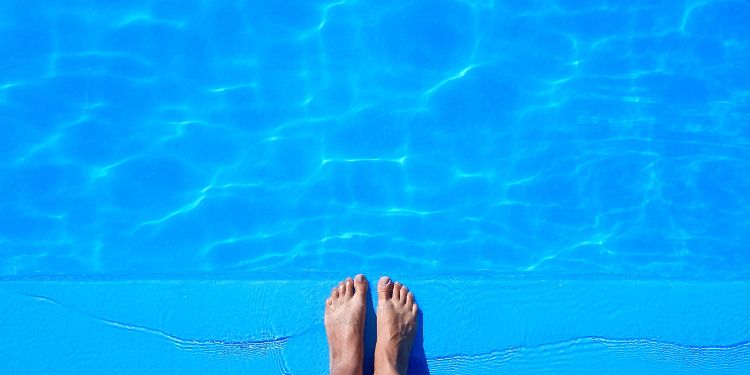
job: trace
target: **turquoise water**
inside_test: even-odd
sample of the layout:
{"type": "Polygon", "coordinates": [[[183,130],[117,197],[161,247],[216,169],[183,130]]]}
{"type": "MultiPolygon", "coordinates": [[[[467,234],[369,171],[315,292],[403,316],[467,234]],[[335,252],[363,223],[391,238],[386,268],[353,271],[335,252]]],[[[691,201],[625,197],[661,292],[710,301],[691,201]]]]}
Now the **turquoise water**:
{"type": "MultiPolygon", "coordinates": [[[[409,374],[749,374],[750,362],[750,126],[750,3],[744,0],[664,1],[551,0],[547,1],[64,1],[0,1],[0,272],[0,374],[324,374],[329,368],[321,308],[329,288],[347,275],[363,272],[372,280],[385,273],[408,285],[417,297],[421,316],[409,374]]],[[[369,305],[365,342],[372,349],[375,311],[369,305]]],[[[367,350],[365,369],[372,369],[372,350],[367,350]]]]}
{"type": "Polygon", "coordinates": [[[515,273],[631,274],[724,277],[748,274],[750,234],[750,126],[750,5],[744,1],[553,1],[501,2],[487,1],[191,2],[138,0],[100,3],[82,1],[2,2],[0,10],[0,116],[0,213],[0,274],[9,275],[48,273],[89,274],[339,271],[395,269],[406,272],[467,272],[489,270],[515,273]]]}

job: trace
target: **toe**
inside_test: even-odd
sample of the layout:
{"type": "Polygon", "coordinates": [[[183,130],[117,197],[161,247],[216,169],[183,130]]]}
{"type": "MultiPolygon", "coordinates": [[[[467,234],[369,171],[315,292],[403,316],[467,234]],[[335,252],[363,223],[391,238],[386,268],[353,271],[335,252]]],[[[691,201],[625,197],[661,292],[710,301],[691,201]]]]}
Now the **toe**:
{"type": "Polygon", "coordinates": [[[354,293],[354,288],[353,281],[351,278],[347,278],[345,281],[345,295],[351,297],[354,293]]]}
{"type": "Polygon", "coordinates": [[[366,292],[368,287],[368,283],[366,279],[363,274],[360,274],[356,275],[354,280],[355,294],[364,296],[366,292]]]}
{"type": "Polygon", "coordinates": [[[402,286],[402,284],[398,282],[395,282],[393,287],[393,291],[392,298],[396,300],[396,301],[400,300],[400,294],[402,286]]]}
{"type": "Polygon", "coordinates": [[[416,314],[418,311],[418,306],[415,302],[412,307],[412,313],[416,314]]]}
{"type": "Polygon", "coordinates": [[[337,288],[332,288],[331,297],[332,300],[338,299],[339,295],[339,289],[337,288]]]}
{"type": "Polygon", "coordinates": [[[405,303],[409,292],[408,288],[405,286],[404,285],[401,289],[400,296],[400,301],[403,303],[405,303]]]}
{"type": "Polygon", "coordinates": [[[385,301],[390,299],[392,295],[393,283],[388,276],[384,276],[379,279],[378,285],[378,299],[381,301],[385,301]]]}
{"type": "Polygon", "coordinates": [[[407,295],[407,304],[413,304],[414,302],[414,294],[411,292],[410,291],[407,295]]]}
{"type": "Polygon", "coordinates": [[[346,293],[346,290],[344,282],[342,280],[337,287],[338,297],[341,298],[345,297],[346,293]]]}

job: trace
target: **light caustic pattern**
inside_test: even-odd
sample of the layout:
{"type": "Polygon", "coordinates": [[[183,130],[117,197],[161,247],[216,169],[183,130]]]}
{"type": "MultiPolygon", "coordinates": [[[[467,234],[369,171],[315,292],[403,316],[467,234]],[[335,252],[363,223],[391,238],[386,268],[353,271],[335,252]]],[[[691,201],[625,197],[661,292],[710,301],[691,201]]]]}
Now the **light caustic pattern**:
{"type": "Polygon", "coordinates": [[[750,234],[750,25],[750,5],[745,1],[464,1],[196,2],[139,0],[124,2],[45,2],[3,1],[0,5],[0,198],[0,274],[303,271],[395,268],[404,271],[477,271],[734,276],[748,269],[750,234]]]}

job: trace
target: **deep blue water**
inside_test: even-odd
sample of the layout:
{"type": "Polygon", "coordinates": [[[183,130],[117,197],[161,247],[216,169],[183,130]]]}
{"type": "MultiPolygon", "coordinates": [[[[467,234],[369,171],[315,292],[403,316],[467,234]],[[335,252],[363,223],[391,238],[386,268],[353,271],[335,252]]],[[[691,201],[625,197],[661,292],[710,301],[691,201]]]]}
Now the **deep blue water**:
{"type": "Polygon", "coordinates": [[[747,275],[750,254],[750,3],[742,1],[315,1],[10,1],[0,4],[0,275],[118,273],[266,272],[392,270],[433,273],[490,270],[514,273],[657,275],[724,277],[747,275]]]}

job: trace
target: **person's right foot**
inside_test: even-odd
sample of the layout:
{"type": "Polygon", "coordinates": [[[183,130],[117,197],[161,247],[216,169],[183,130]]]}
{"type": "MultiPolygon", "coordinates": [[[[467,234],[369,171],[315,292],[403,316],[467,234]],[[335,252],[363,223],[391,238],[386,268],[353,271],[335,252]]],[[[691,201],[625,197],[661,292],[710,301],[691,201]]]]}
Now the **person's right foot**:
{"type": "Polygon", "coordinates": [[[404,286],[397,282],[393,282],[389,277],[383,276],[378,283],[377,330],[377,339],[374,360],[375,374],[381,375],[390,374],[398,374],[403,375],[407,373],[408,364],[417,325],[417,315],[418,307],[414,300],[414,295],[404,286]]]}

